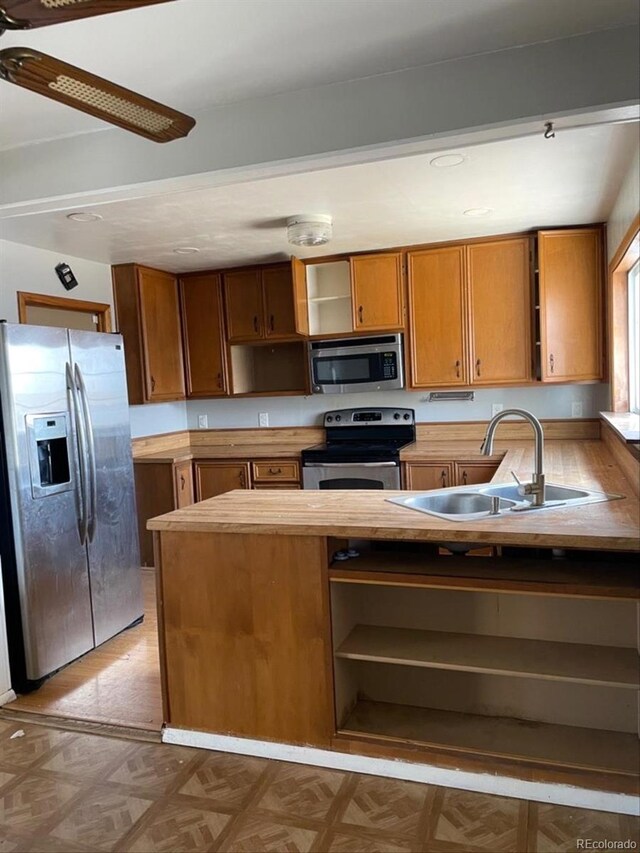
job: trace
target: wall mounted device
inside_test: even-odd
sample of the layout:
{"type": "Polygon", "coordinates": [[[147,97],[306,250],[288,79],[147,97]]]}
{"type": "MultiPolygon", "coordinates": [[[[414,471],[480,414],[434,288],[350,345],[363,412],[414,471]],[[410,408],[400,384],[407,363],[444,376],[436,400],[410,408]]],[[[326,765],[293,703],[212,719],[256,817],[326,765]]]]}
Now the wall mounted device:
{"type": "Polygon", "coordinates": [[[54,268],[65,289],[70,290],[74,288],[79,284],[73,273],[69,265],[65,262],[61,262],[54,268]]]}

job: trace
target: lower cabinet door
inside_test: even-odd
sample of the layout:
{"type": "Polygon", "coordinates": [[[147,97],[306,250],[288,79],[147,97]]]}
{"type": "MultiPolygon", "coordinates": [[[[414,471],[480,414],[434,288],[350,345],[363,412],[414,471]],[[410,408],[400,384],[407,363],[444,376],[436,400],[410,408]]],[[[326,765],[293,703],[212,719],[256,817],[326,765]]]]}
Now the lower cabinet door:
{"type": "Polygon", "coordinates": [[[454,462],[454,469],[455,485],[464,486],[478,484],[484,484],[489,483],[499,466],[499,464],[494,462],[487,463],[483,462],[454,462]]]}
{"type": "Polygon", "coordinates": [[[236,489],[245,489],[250,488],[250,471],[248,462],[195,462],[195,474],[196,496],[198,501],[203,500],[236,489]]]}
{"type": "Polygon", "coordinates": [[[450,462],[430,462],[428,463],[406,463],[405,470],[405,483],[404,487],[409,490],[423,490],[427,491],[439,488],[445,488],[453,485],[453,464],[450,462]]]}
{"type": "Polygon", "coordinates": [[[176,501],[176,507],[180,508],[188,506],[194,503],[194,494],[192,469],[191,461],[174,464],[174,477],[176,501]]]}

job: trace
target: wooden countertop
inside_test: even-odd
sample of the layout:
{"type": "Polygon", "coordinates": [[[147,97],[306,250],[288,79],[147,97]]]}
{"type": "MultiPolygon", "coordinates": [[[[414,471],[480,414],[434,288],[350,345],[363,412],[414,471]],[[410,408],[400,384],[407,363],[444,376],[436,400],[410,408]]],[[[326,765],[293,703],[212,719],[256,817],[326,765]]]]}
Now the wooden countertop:
{"type": "MultiPolygon", "coordinates": [[[[409,493],[385,491],[259,491],[237,490],[150,520],[147,528],[159,531],[254,533],[285,535],[308,535],[432,541],[442,542],[453,541],[511,545],[633,551],[638,549],[639,523],[638,498],[603,442],[597,441],[548,441],[545,446],[545,471],[548,482],[579,486],[624,495],[624,499],[577,507],[515,514],[495,519],[470,522],[446,521],[389,503],[386,498],[409,493]]],[[[528,480],[533,469],[533,442],[514,442],[508,449],[494,478],[494,482],[511,482],[511,470],[528,480]]]]}

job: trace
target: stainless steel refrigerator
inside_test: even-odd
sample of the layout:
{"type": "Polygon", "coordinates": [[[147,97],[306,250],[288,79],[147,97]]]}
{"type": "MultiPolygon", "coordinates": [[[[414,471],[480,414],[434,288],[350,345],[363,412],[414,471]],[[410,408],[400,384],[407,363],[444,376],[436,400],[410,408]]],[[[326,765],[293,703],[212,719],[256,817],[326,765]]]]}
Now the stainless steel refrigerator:
{"type": "Polygon", "coordinates": [[[126,382],[122,337],[116,335],[0,322],[0,545],[13,687],[22,691],[122,630],[143,616],[141,580],[126,382]]]}

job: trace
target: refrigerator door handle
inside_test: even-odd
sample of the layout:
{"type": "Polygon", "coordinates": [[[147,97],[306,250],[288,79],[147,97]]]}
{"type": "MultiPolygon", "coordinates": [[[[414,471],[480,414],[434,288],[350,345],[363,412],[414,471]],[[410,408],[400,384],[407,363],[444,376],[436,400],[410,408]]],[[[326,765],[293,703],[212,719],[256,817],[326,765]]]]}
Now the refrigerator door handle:
{"type": "Polygon", "coordinates": [[[88,533],[89,542],[93,541],[96,527],[97,499],[97,478],[96,457],[94,435],[85,382],[80,368],[77,363],[73,366],[76,383],[80,396],[88,458],[89,491],[88,533]]]}
{"type": "Polygon", "coordinates": [[[87,475],[86,438],[84,421],[80,417],[80,405],[78,397],[78,391],[73,376],[70,364],[66,363],[65,367],[67,386],[70,393],[70,400],[73,420],[78,441],[78,452],[80,481],[79,488],[80,492],[78,526],[80,541],[82,545],[86,544],[88,527],[88,502],[87,475]]]}

